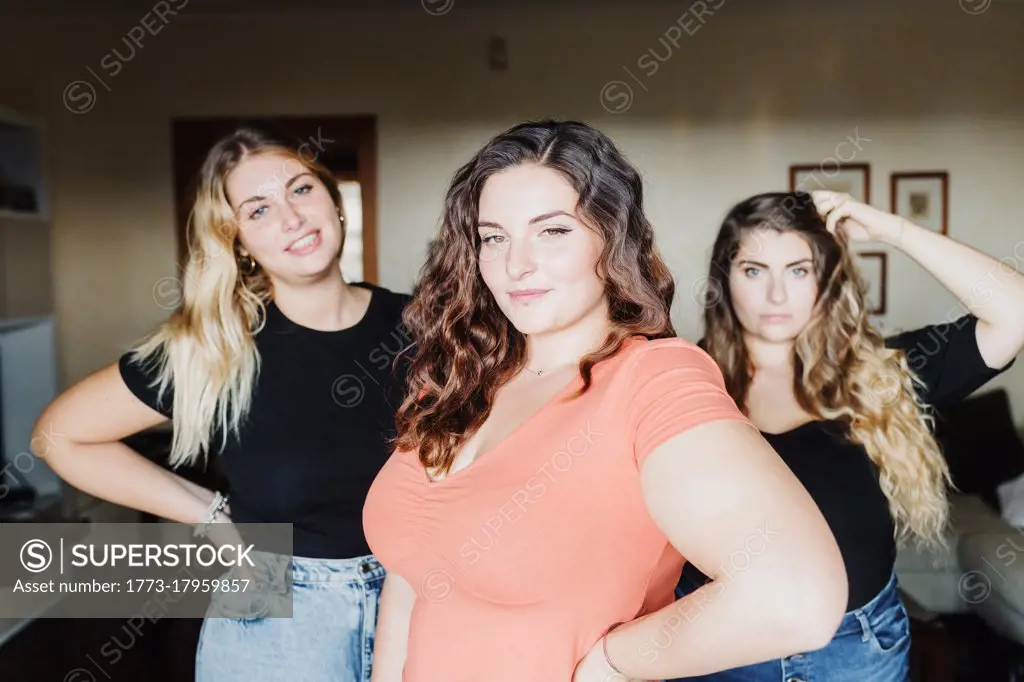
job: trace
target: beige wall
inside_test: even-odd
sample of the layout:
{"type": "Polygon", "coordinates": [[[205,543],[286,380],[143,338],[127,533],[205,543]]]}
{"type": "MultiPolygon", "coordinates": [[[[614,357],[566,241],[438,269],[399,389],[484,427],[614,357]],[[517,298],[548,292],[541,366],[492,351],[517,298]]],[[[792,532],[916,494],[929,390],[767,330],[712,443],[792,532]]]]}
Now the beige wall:
{"type": "MultiPolygon", "coordinates": [[[[203,15],[190,6],[163,26],[150,17],[142,48],[111,78],[112,47],[128,53],[121,39],[143,21],[143,13],[98,19],[4,21],[0,27],[0,102],[42,118],[48,127],[54,195],[53,261],[63,377],[70,382],[114,359],[131,341],[167,314],[154,300],[153,288],[161,278],[176,276],[171,177],[170,118],[183,115],[369,113],[379,116],[381,282],[408,291],[418,268],[451,174],[487,137],[522,118],[546,116],[585,118],[611,134],[645,173],[648,205],[664,255],[680,281],[675,320],[684,336],[699,333],[697,308],[688,291],[703,270],[718,220],[731,203],[751,193],[786,186],[789,163],[822,162],[851,134],[866,138],[855,160],[872,163],[872,203],[887,208],[890,170],[943,169],[951,172],[951,235],[997,256],[1011,256],[1024,234],[1024,52],[1024,7],[997,0],[981,15],[968,15],[954,0],[903,10],[863,6],[821,11],[819,2],[769,14],[726,3],[701,26],[683,4],[621,11],[524,9],[488,14],[472,13],[457,1],[448,15],[431,17],[417,7],[398,16],[337,13],[239,19],[203,15]],[[61,102],[66,85],[81,78],[95,84],[97,99],[88,113],[72,114],[61,102]],[[631,84],[634,98],[628,110],[612,115],[602,107],[601,91],[613,79],[631,84]],[[485,63],[485,41],[493,34],[508,39],[510,70],[491,73],[485,63]],[[665,55],[667,45],[672,54],[653,74],[648,48],[665,55]],[[665,33],[679,44],[658,42],[665,33]]],[[[887,329],[906,328],[948,318],[956,303],[907,258],[891,255],[887,329]]],[[[1010,386],[1019,422],[1024,422],[1024,368],[1017,366],[997,383],[1010,386]]],[[[622,104],[622,84],[607,91],[610,106],[622,104]]],[[[1017,259],[1024,268],[1024,247],[1017,246],[1017,259]]]]}
{"type": "Polygon", "coordinates": [[[0,317],[29,317],[49,314],[54,310],[53,289],[53,279],[51,271],[51,227],[48,221],[26,220],[0,217],[0,311],[0,317]]]}

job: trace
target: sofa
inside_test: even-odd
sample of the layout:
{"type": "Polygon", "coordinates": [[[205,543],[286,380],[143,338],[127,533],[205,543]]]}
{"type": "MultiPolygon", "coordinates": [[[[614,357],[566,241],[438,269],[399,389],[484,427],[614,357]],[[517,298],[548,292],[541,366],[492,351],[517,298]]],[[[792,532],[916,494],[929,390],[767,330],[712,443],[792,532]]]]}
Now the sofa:
{"type": "Polygon", "coordinates": [[[1024,436],[1014,424],[1009,398],[1005,390],[997,389],[974,396],[937,416],[936,435],[949,465],[955,490],[951,495],[951,520],[946,550],[922,552],[912,546],[901,547],[897,554],[896,571],[907,603],[932,614],[974,613],[1001,635],[1024,646],[1024,527],[1017,528],[1003,519],[998,486],[1024,474],[1024,436]]]}

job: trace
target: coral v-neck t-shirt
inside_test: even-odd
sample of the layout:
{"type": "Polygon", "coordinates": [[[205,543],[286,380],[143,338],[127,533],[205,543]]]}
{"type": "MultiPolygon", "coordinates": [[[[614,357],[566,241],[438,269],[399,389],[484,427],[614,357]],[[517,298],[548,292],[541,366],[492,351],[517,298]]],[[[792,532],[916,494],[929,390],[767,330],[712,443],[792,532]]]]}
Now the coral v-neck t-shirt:
{"type": "Polygon", "coordinates": [[[372,551],[389,572],[403,576],[418,594],[411,615],[404,682],[480,682],[569,681],[577,663],[609,627],[671,604],[684,559],[650,518],[641,492],[640,467],[653,448],[685,430],[716,420],[746,420],[726,391],[720,369],[706,353],[686,340],[630,338],[617,355],[595,366],[591,388],[581,397],[567,400],[583,383],[579,378],[476,461],[438,481],[430,481],[415,452],[395,451],[372,484],[364,509],[364,529],[372,551]]]}

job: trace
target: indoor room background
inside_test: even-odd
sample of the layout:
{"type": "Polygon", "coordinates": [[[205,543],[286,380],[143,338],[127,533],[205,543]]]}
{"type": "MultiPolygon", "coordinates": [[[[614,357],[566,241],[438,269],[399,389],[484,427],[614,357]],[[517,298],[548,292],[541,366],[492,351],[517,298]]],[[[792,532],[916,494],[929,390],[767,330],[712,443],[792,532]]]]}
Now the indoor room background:
{"type": "MultiPolygon", "coordinates": [[[[304,10],[299,2],[285,15],[257,2],[247,13],[229,13],[229,3],[176,2],[184,7],[155,21],[151,3],[109,2],[120,11],[78,9],[51,16],[9,17],[0,22],[0,85],[5,107],[42,122],[52,197],[51,258],[61,384],[71,383],[113,359],[169,311],[153,298],[157,281],[179,277],[170,126],[177,117],[371,114],[376,117],[378,193],[377,241],[379,284],[409,291],[439,217],[445,190],[453,172],[487,137],[520,120],[546,116],[584,119],[608,132],[645,174],[648,208],[661,249],[679,284],[674,316],[681,335],[700,334],[698,302],[711,241],[728,206],[751,193],[789,188],[791,164],[821,165],[820,179],[835,173],[835,160],[870,164],[870,202],[890,207],[890,172],[939,170],[949,172],[948,234],[995,255],[1024,263],[1024,52],[1024,2],[994,0],[982,13],[955,0],[905,3],[756,3],[742,0],[701,3],[576,3],[396,2],[344,11],[304,10]],[[128,35],[149,11],[149,26],[138,48],[128,35]],[[76,80],[94,84],[93,100],[68,90],[76,80]],[[490,54],[492,38],[504,40],[504,62],[490,54]]],[[[963,308],[917,266],[895,253],[889,255],[885,329],[897,330],[949,318],[963,308]]],[[[1016,368],[997,380],[1010,388],[1018,422],[1024,422],[1024,370],[1016,368]]]]}
{"type": "MultiPolygon", "coordinates": [[[[182,276],[173,130],[185,120],[253,117],[356,117],[369,122],[370,183],[345,185],[358,223],[370,231],[367,250],[347,254],[352,269],[391,289],[411,292],[453,174],[488,138],[519,121],[548,117],[584,120],[609,134],[645,176],[645,204],[662,254],[678,281],[673,318],[680,335],[695,340],[701,335],[700,305],[712,240],[728,207],[753,193],[793,189],[795,167],[807,191],[850,177],[871,205],[893,209],[893,174],[927,172],[945,188],[922,209],[950,235],[1024,271],[1024,0],[799,1],[705,0],[669,2],[445,0],[289,0],[107,0],[0,2],[0,136],[22,125],[39,160],[31,211],[0,210],[0,320],[53,316],[53,388],[62,389],[115,359],[170,312],[168,301],[182,276]]],[[[894,249],[870,245],[885,261],[868,259],[874,297],[885,296],[875,322],[888,333],[954,319],[966,309],[923,270],[894,249]]],[[[1024,429],[1024,368],[1020,363],[986,387],[1007,389],[1018,428],[1024,429]]],[[[979,281],[979,300],[992,293],[979,281]]]]}

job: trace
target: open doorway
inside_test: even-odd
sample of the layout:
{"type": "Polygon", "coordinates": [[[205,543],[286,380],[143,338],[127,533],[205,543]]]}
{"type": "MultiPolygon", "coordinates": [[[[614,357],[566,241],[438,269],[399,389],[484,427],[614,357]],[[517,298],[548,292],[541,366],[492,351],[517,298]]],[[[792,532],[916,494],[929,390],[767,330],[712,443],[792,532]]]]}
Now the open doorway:
{"type": "Polygon", "coordinates": [[[363,187],[357,174],[333,172],[342,200],[346,228],[341,263],[341,269],[345,280],[351,282],[366,281],[365,240],[363,187]]]}
{"type": "Polygon", "coordinates": [[[180,118],[172,120],[172,136],[178,252],[179,262],[183,267],[187,259],[187,222],[193,201],[198,173],[207,152],[218,139],[244,124],[263,124],[270,125],[299,140],[308,141],[311,152],[334,175],[342,194],[346,221],[346,233],[342,259],[342,273],[349,282],[363,281],[378,284],[377,242],[376,235],[377,223],[376,120],[373,115],[358,116],[260,117],[226,117],[180,118]]]}

